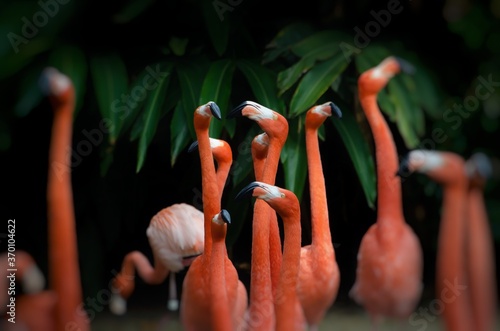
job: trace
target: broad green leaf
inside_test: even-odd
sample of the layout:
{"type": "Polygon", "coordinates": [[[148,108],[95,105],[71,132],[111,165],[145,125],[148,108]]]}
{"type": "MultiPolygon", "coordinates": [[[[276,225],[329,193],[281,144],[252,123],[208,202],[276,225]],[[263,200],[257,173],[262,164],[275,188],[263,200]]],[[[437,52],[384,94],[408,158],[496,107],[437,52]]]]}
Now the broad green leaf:
{"type": "Polygon", "coordinates": [[[85,95],[87,79],[88,67],[85,55],[81,49],[76,46],[66,45],[54,50],[50,55],[49,62],[50,65],[55,67],[70,78],[75,88],[76,99],[76,103],[74,117],[76,117],[83,104],[83,100],[85,95]]]}
{"type": "Polygon", "coordinates": [[[257,102],[282,114],[284,113],[284,102],[277,97],[276,76],[273,72],[263,66],[247,60],[241,60],[237,62],[238,68],[245,76],[251,88],[253,93],[257,100],[257,102]]]}
{"type": "Polygon", "coordinates": [[[380,110],[385,114],[389,116],[390,121],[395,122],[396,120],[396,109],[394,103],[392,102],[387,90],[385,89],[384,89],[380,91],[379,92],[377,96],[377,101],[379,105],[380,110]]]}
{"type": "MultiPolygon", "coordinates": [[[[212,63],[204,80],[203,83],[198,104],[204,104],[210,101],[214,101],[218,105],[222,112],[227,111],[232,87],[231,83],[235,66],[232,60],[224,59],[212,63]]],[[[223,112],[221,120],[212,121],[211,124],[209,133],[210,137],[219,137],[221,132],[227,121],[223,112]]],[[[230,120],[231,124],[235,121],[230,120]]]]}
{"type": "Polygon", "coordinates": [[[290,105],[290,116],[296,116],[310,108],[325,92],[339,75],[344,71],[348,64],[344,57],[338,54],[336,56],[317,65],[304,75],[293,95],[290,105]]]}
{"type": "Polygon", "coordinates": [[[439,119],[442,115],[442,107],[443,101],[441,96],[442,92],[436,81],[437,78],[432,75],[428,72],[426,68],[419,66],[413,75],[413,78],[416,85],[416,94],[420,104],[424,109],[428,115],[435,119],[439,119]]]}
{"type": "Polygon", "coordinates": [[[113,16],[113,22],[121,24],[127,23],[134,19],[149,8],[156,0],[149,0],[139,1],[131,0],[124,6],[120,10],[120,11],[113,16]]]}
{"type": "Polygon", "coordinates": [[[140,137],[138,151],[138,158],[136,172],[139,172],[143,165],[148,147],[156,131],[157,125],[162,113],[162,107],[165,101],[165,95],[170,79],[171,70],[172,64],[166,64],[163,70],[168,74],[161,75],[158,82],[159,86],[147,96],[146,104],[144,109],[145,115],[145,120],[143,130],[140,137]]]}
{"type": "Polygon", "coordinates": [[[102,118],[110,120],[112,124],[110,128],[109,137],[110,144],[113,145],[118,137],[124,120],[124,111],[120,105],[122,95],[126,93],[128,84],[128,78],[125,65],[120,57],[116,54],[95,56],[91,58],[90,65],[94,88],[102,118]]]}
{"type": "Polygon", "coordinates": [[[307,174],[307,160],[305,143],[304,124],[304,115],[293,119],[289,121],[290,128],[288,137],[282,151],[283,159],[282,157],[282,162],[284,174],[285,186],[290,190],[295,193],[300,202],[302,196],[307,174]]]}
{"type": "Polygon", "coordinates": [[[181,89],[181,97],[183,109],[186,113],[186,118],[190,119],[187,124],[190,135],[192,140],[196,140],[196,136],[193,121],[193,115],[195,110],[199,105],[199,98],[202,86],[204,74],[201,69],[195,66],[191,66],[184,64],[176,66],[176,69],[181,89]]]}
{"type": "Polygon", "coordinates": [[[347,35],[341,32],[332,30],[323,30],[315,33],[309,36],[298,42],[291,47],[291,51],[296,55],[300,57],[309,56],[313,53],[334,53],[340,51],[339,44],[341,42],[350,39],[347,35]]]}
{"type": "Polygon", "coordinates": [[[233,187],[236,187],[240,183],[251,173],[251,177],[255,180],[253,169],[253,162],[251,152],[251,145],[252,141],[256,135],[261,133],[261,129],[257,125],[251,126],[242,142],[238,145],[234,153],[237,154],[236,158],[233,163],[230,174],[232,178],[233,187]]]}
{"type": "Polygon", "coordinates": [[[182,101],[179,101],[176,107],[175,107],[173,116],[170,123],[170,129],[171,151],[171,166],[174,166],[178,156],[185,148],[191,140],[188,129],[186,113],[182,108],[182,101]]]}
{"type": "Polygon", "coordinates": [[[411,98],[405,88],[403,79],[397,75],[390,80],[388,84],[388,88],[392,102],[394,103],[396,110],[396,122],[400,133],[408,149],[416,147],[418,145],[419,141],[414,125],[415,125],[415,117],[414,113],[422,110],[413,104],[411,98]]]}
{"type": "Polygon", "coordinates": [[[309,24],[302,22],[298,22],[289,25],[282,29],[277,34],[270,43],[266,46],[266,50],[263,55],[262,65],[273,61],[288,50],[290,46],[308,36],[314,32],[313,28],[309,24]]]}
{"type": "Polygon", "coordinates": [[[285,92],[297,82],[297,80],[313,66],[315,62],[315,59],[311,57],[304,57],[294,64],[286,69],[278,73],[277,82],[278,87],[279,91],[279,95],[281,95],[285,92]]]}
{"type": "Polygon", "coordinates": [[[371,44],[365,48],[360,53],[356,55],[355,60],[356,67],[359,73],[363,73],[365,71],[374,67],[380,63],[384,59],[391,54],[385,47],[378,45],[371,44]]]}
{"type": "Polygon", "coordinates": [[[221,56],[226,50],[229,36],[230,20],[229,18],[230,12],[235,8],[225,2],[221,4],[227,8],[231,8],[227,11],[217,6],[217,1],[202,1],[202,7],[203,15],[208,31],[211,40],[214,48],[218,55],[221,56]]]}
{"type": "Polygon", "coordinates": [[[365,139],[353,113],[344,103],[337,99],[336,98],[336,103],[341,109],[343,115],[341,119],[331,117],[332,122],[339,134],[349,154],[357,174],[360,183],[364,192],[366,200],[370,208],[374,209],[376,196],[376,176],[374,162],[369,146],[365,139]]]}

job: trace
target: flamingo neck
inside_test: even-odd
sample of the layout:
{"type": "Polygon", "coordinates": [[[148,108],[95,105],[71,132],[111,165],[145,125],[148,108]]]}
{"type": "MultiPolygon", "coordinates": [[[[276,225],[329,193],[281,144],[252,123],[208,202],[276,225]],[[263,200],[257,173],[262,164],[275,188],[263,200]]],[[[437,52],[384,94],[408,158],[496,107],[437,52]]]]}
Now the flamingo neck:
{"type": "Polygon", "coordinates": [[[284,230],[284,234],[283,256],[280,274],[280,281],[277,290],[275,300],[276,326],[276,330],[293,330],[295,327],[295,319],[291,317],[296,315],[295,306],[298,299],[296,290],[300,261],[301,237],[300,212],[297,211],[290,216],[283,218],[284,230]]]}
{"type": "Polygon", "coordinates": [[[208,269],[206,264],[210,259],[212,248],[212,240],[211,227],[212,217],[220,211],[220,203],[219,194],[214,194],[214,192],[220,192],[217,181],[213,156],[211,149],[208,133],[208,129],[197,130],[196,131],[200,159],[202,183],[202,195],[204,218],[204,252],[201,256],[202,260],[208,269]]]}
{"type": "Polygon", "coordinates": [[[373,134],[376,151],[377,187],[378,195],[377,200],[378,223],[389,223],[388,226],[398,223],[404,222],[402,207],[402,202],[401,183],[400,179],[396,174],[398,167],[398,160],[396,147],[393,138],[392,134],[377,104],[377,95],[371,94],[366,95],[360,90],[360,98],[361,104],[373,134]]]}
{"type": "Polygon", "coordinates": [[[306,128],[306,148],[308,168],[309,183],[311,199],[311,216],[312,238],[312,245],[318,245],[322,243],[329,244],[331,245],[331,235],[330,231],[328,210],[326,194],[325,180],[324,178],[318,140],[317,129],[306,128]]]}
{"type": "Polygon", "coordinates": [[[217,181],[217,185],[219,190],[219,200],[223,198],[222,197],[223,193],[230,170],[231,164],[227,162],[224,162],[220,164],[219,165],[216,172],[217,181]]]}
{"type": "MultiPolygon", "coordinates": [[[[210,305],[213,330],[225,330],[229,331],[233,330],[231,315],[227,293],[225,273],[225,259],[227,255],[227,252],[224,239],[225,239],[225,233],[221,236],[217,235],[217,237],[213,239],[212,246],[212,252],[210,262],[210,276],[210,305]]],[[[225,231],[224,229],[220,229],[220,231],[225,231]]]]}
{"type": "MultiPolygon", "coordinates": [[[[60,109],[56,109],[54,115],[50,150],[49,155],[49,165],[47,189],[48,235],[49,246],[48,250],[49,258],[49,285],[56,293],[58,297],[55,308],[56,314],[56,330],[63,330],[68,323],[76,323],[75,318],[79,312],[79,307],[82,302],[82,293],[78,261],[77,240],[71,179],[71,158],[73,103],[59,104],[60,109]]],[[[82,330],[87,328],[81,325],[82,330]]]]}
{"type": "Polygon", "coordinates": [[[283,142],[276,138],[270,138],[268,153],[264,163],[264,168],[262,172],[262,182],[272,185],[274,185],[279,163],[281,151],[283,146],[283,142]]]}
{"type": "MultiPolygon", "coordinates": [[[[449,287],[456,283],[463,287],[466,283],[465,266],[463,252],[465,237],[465,217],[466,189],[465,185],[459,184],[447,185],[444,187],[442,211],[438,241],[436,290],[438,295],[450,290],[449,287]]],[[[449,300],[445,303],[444,316],[445,324],[449,330],[473,330],[470,308],[467,304],[469,301],[467,289],[462,289],[458,295],[454,300],[449,300]]]]}

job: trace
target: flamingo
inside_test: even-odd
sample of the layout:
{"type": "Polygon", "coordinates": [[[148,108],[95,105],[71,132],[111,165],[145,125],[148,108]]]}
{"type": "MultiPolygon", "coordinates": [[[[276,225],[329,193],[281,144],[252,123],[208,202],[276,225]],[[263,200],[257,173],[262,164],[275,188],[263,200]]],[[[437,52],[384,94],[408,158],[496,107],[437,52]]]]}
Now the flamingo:
{"type": "Polygon", "coordinates": [[[297,281],[300,261],[301,239],[300,208],[298,199],[294,193],[288,190],[272,185],[257,181],[254,181],[241,190],[236,197],[236,200],[250,193],[259,200],[264,201],[279,214],[282,219],[284,227],[284,237],[282,261],[279,282],[276,290],[275,299],[275,304],[276,324],[274,330],[281,331],[302,330],[306,327],[302,309],[301,309],[297,293],[297,281]]]}
{"type": "Polygon", "coordinates": [[[376,150],[378,200],[377,205],[377,220],[368,230],[362,238],[359,249],[357,259],[356,279],[349,293],[351,298],[366,309],[372,321],[372,327],[376,329],[383,318],[388,317],[403,319],[408,318],[415,308],[419,301],[423,286],[422,282],[423,270],[423,254],[418,238],[405,221],[402,208],[401,179],[395,175],[398,169],[398,161],[396,148],[391,132],[380,111],[377,104],[377,94],[387,83],[390,78],[401,70],[409,72],[409,64],[392,56],[383,60],[379,65],[362,73],[358,80],[358,87],[361,104],[373,134],[376,150]]]}
{"type": "MultiPolygon", "coordinates": [[[[198,107],[194,113],[194,124],[197,138],[201,164],[202,180],[202,192],[204,219],[204,252],[194,260],[184,278],[180,312],[181,322],[186,330],[210,330],[213,320],[211,304],[211,281],[204,276],[210,272],[212,245],[211,225],[213,216],[220,212],[221,196],[222,192],[218,185],[208,131],[212,115],[220,120],[220,110],[214,102],[211,101],[198,107]]],[[[238,325],[244,319],[243,315],[246,310],[246,290],[243,284],[239,281],[236,269],[229,259],[226,252],[224,259],[226,289],[219,290],[226,291],[231,314],[224,318],[230,318],[232,325],[238,325]]]]}
{"type": "Polygon", "coordinates": [[[153,251],[154,267],[150,263],[147,257],[139,251],[133,251],[127,254],[123,260],[121,269],[112,282],[112,296],[110,300],[110,309],[114,314],[123,315],[126,311],[126,299],[130,297],[135,287],[134,276],[136,268],[140,277],[148,284],[161,284],[169,275],[169,297],[168,306],[170,310],[178,310],[178,301],[176,296],[175,273],[179,272],[191,264],[194,258],[202,253],[204,244],[203,213],[188,203],[177,203],[161,210],[153,216],[146,231],[149,243],[153,251]]]}
{"type": "Polygon", "coordinates": [[[495,273],[495,257],[493,240],[489,224],[488,217],[484,202],[483,192],[486,181],[492,174],[492,169],[491,162],[485,154],[481,153],[475,153],[466,162],[466,171],[469,178],[469,185],[467,195],[467,233],[468,237],[467,244],[467,249],[468,275],[470,282],[470,290],[474,323],[474,330],[489,331],[494,329],[497,297],[496,299],[497,287],[495,273]]]}
{"type": "MultiPolygon", "coordinates": [[[[277,289],[280,277],[281,259],[281,242],[277,220],[271,208],[261,200],[257,200],[254,206],[252,237],[250,303],[247,317],[251,320],[248,326],[249,330],[255,329],[264,330],[272,330],[274,325],[273,296],[277,289]]],[[[262,130],[267,134],[269,141],[267,156],[262,170],[261,181],[273,185],[275,181],[281,151],[286,141],[288,133],[288,124],[285,117],[273,110],[252,101],[245,101],[230,112],[228,118],[239,116],[244,116],[256,121],[262,130]]],[[[258,169],[255,176],[259,176],[258,169]]]]}
{"type": "Polygon", "coordinates": [[[340,274],[336,259],[331,237],[329,222],[325,183],[321,161],[317,130],[332,113],[339,119],[342,115],[340,109],[331,101],[311,108],[306,113],[305,133],[307,158],[309,171],[309,183],[311,198],[311,214],[312,240],[310,245],[302,247],[301,252],[298,285],[298,294],[310,331],[317,330],[326,312],[333,303],[337,295],[340,283],[340,274]]]}
{"type": "Polygon", "coordinates": [[[465,163],[462,157],[451,152],[420,150],[413,150],[407,156],[400,166],[399,173],[406,173],[419,172],[426,175],[443,186],[443,205],[439,232],[436,273],[436,296],[444,305],[443,315],[446,329],[451,331],[474,330],[471,309],[466,270],[466,260],[464,259],[466,235],[467,189],[468,182],[465,171],[465,163]]]}
{"type": "Polygon", "coordinates": [[[71,80],[55,68],[49,67],[43,71],[40,81],[41,87],[49,96],[54,112],[52,133],[49,156],[49,168],[47,188],[48,227],[49,247],[49,288],[53,290],[57,297],[54,308],[54,330],[61,331],[71,328],[85,331],[90,329],[90,323],[82,304],[82,292],[78,260],[77,243],[70,168],[71,163],[69,150],[71,150],[73,115],[75,104],[75,91],[71,80]]]}

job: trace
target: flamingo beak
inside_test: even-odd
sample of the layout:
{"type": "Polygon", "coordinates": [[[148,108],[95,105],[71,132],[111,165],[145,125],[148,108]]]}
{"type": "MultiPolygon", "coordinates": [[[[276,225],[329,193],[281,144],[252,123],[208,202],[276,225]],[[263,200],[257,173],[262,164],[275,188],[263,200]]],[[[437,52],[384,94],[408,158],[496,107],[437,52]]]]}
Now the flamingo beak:
{"type": "Polygon", "coordinates": [[[409,164],[409,160],[407,156],[403,158],[399,166],[398,170],[395,175],[403,178],[409,176],[412,172],[410,169],[409,164]]]}
{"type": "Polygon", "coordinates": [[[235,200],[239,200],[244,197],[246,197],[252,194],[254,189],[258,187],[260,187],[260,183],[253,181],[255,182],[253,182],[249,184],[245,187],[236,195],[235,200]]]}
{"type": "Polygon", "coordinates": [[[414,74],[415,72],[415,68],[412,64],[402,58],[396,57],[395,58],[399,65],[401,72],[403,72],[409,74],[414,74]]]}
{"type": "Polygon", "coordinates": [[[212,101],[208,103],[210,110],[212,114],[216,119],[220,120],[221,118],[221,112],[218,106],[215,102],[212,101]]]}
{"type": "Polygon", "coordinates": [[[227,224],[231,224],[231,218],[229,213],[226,209],[222,209],[220,213],[220,216],[223,221],[227,224]]]}
{"type": "Polygon", "coordinates": [[[249,103],[246,101],[245,101],[232,110],[227,116],[226,118],[229,119],[239,117],[243,116],[242,115],[242,111],[249,103]]]}
{"type": "Polygon", "coordinates": [[[194,141],[189,147],[188,149],[188,153],[194,152],[194,151],[198,149],[198,141],[194,141]]]}
{"type": "Polygon", "coordinates": [[[340,109],[335,103],[331,102],[330,103],[331,112],[335,117],[340,118],[342,118],[342,113],[340,109]]]}

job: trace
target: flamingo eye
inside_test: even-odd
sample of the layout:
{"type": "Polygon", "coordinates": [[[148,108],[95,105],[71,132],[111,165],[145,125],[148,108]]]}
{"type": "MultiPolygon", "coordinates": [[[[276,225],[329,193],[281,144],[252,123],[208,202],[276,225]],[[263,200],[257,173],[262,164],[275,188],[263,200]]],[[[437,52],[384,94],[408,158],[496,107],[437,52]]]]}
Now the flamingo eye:
{"type": "Polygon", "coordinates": [[[284,193],[280,193],[281,198],[284,198],[285,196],[285,194],[284,193]]]}

